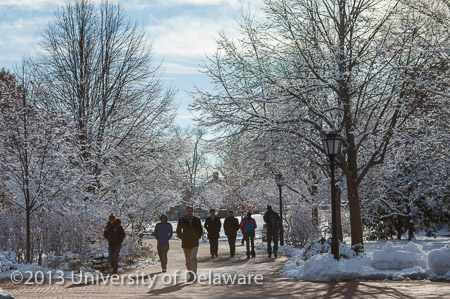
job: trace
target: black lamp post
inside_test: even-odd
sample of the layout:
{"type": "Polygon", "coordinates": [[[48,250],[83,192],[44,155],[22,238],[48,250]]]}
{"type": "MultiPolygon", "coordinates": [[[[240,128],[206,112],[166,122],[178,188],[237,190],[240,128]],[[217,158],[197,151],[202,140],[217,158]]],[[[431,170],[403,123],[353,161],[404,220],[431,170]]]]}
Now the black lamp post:
{"type": "Polygon", "coordinates": [[[326,137],[322,139],[324,149],[330,160],[331,184],[331,199],[332,219],[332,223],[331,227],[332,231],[331,252],[336,260],[339,260],[339,248],[337,236],[337,211],[335,191],[335,165],[334,163],[335,157],[340,151],[341,138],[336,132],[330,131],[332,132],[327,133],[326,137]]]}
{"type": "Polygon", "coordinates": [[[279,189],[279,193],[280,209],[280,245],[283,246],[284,244],[284,232],[283,225],[282,206],[282,193],[283,179],[282,174],[279,173],[275,175],[275,177],[276,183],[279,189]]]}

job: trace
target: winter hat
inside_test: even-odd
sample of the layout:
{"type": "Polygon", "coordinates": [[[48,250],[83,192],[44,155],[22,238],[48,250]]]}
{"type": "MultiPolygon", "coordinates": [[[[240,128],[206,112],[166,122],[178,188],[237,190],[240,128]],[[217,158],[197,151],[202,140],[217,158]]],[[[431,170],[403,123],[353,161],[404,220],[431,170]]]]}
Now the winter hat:
{"type": "Polygon", "coordinates": [[[167,222],[168,220],[168,215],[164,213],[162,213],[160,217],[161,222],[162,221],[162,217],[165,217],[167,222]]]}

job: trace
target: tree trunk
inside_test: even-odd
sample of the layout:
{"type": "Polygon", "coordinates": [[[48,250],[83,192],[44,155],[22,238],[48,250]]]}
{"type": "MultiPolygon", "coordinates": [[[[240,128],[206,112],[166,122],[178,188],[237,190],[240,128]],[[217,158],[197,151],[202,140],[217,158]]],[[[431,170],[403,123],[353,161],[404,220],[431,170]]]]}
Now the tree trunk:
{"type": "Polygon", "coordinates": [[[409,204],[407,207],[408,218],[407,216],[408,237],[408,240],[411,241],[414,237],[414,222],[413,218],[411,214],[411,209],[409,204]]]}
{"type": "Polygon", "coordinates": [[[31,263],[31,238],[30,219],[31,210],[28,206],[26,209],[26,259],[28,263],[31,263]]]}
{"type": "MultiPolygon", "coordinates": [[[[315,206],[312,211],[312,221],[315,228],[318,228],[319,226],[319,213],[318,208],[319,207],[315,206]]],[[[311,191],[311,197],[313,197],[316,193],[317,195],[318,189],[317,184],[316,183],[312,186],[311,191]]]]}
{"type": "Polygon", "coordinates": [[[312,213],[312,221],[315,228],[318,228],[319,224],[319,213],[318,208],[317,206],[313,208],[312,213]]]}
{"type": "Polygon", "coordinates": [[[360,208],[358,190],[356,183],[354,183],[352,179],[347,177],[346,179],[347,183],[348,197],[350,216],[351,238],[351,245],[359,244],[363,244],[363,234],[361,217],[360,212],[360,208]]]}

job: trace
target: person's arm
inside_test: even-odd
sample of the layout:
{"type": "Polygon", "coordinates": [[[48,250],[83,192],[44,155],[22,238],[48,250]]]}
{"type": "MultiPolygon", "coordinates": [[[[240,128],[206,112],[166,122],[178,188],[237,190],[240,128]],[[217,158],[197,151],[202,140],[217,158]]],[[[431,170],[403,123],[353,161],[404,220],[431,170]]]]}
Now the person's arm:
{"type": "Polygon", "coordinates": [[[257,226],[255,219],[253,219],[253,222],[256,230],[257,226]]]}
{"type": "Polygon", "coordinates": [[[195,224],[193,225],[195,225],[194,229],[197,230],[198,234],[198,239],[200,239],[203,233],[203,230],[200,219],[198,218],[196,218],[197,220],[195,224]]]}
{"type": "Polygon", "coordinates": [[[155,239],[159,240],[158,239],[158,227],[159,223],[155,225],[155,228],[152,234],[150,235],[155,236],[155,239]]]}
{"type": "Polygon", "coordinates": [[[108,226],[107,224],[104,230],[104,238],[108,240],[110,239],[108,239],[109,237],[109,233],[108,226]]]}
{"type": "Polygon", "coordinates": [[[224,231],[226,235],[228,234],[229,226],[228,221],[227,223],[228,218],[224,220],[224,224],[223,228],[224,226],[224,231]]]}
{"type": "Polygon", "coordinates": [[[236,218],[235,220],[235,227],[236,233],[240,228],[239,222],[236,218]]]}
{"type": "Polygon", "coordinates": [[[119,231],[121,242],[122,242],[126,235],[122,225],[119,226],[119,231]]]}
{"type": "Polygon", "coordinates": [[[183,235],[182,230],[181,224],[182,226],[182,220],[181,218],[178,222],[176,233],[178,238],[182,239],[183,235]]]}
{"type": "Polygon", "coordinates": [[[204,226],[207,231],[209,230],[209,225],[210,227],[209,220],[211,218],[207,217],[209,218],[206,218],[204,226]]]}
{"type": "Polygon", "coordinates": [[[245,219],[241,221],[241,225],[240,225],[243,233],[244,231],[245,233],[245,227],[246,219],[245,219]]]}
{"type": "Polygon", "coordinates": [[[263,217],[264,222],[267,223],[268,223],[268,213],[266,212],[263,217]]]}
{"type": "Polygon", "coordinates": [[[169,240],[172,238],[173,234],[173,228],[171,224],[172,223],[169,223],[170,227],[169,232],[169,240]]]}

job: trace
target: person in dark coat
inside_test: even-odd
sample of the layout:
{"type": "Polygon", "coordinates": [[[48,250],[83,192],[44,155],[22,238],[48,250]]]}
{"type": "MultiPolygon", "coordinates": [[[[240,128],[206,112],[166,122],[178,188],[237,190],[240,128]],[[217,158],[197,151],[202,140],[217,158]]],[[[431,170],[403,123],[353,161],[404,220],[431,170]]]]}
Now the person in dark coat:
{"type": "Polygon", "coordinates": [[[219,218],[215,214],[215,210],[211,208],[210,212],[210,216],[206,218],[204,226],[206,230],[208,233],[208,237],[210,245],[210,253],[212,257],[212,258],[217,257],[218,257],[218,240],[220,236],[221,222],[219,218]]]}
{"type": "Polygon", "coordinates": [[[240,229],[240,225],[238,219],[234,217],[233,212],[234,211],[229,211],[228,216],[225,220],[224,223],[224,227],[225,235],[227,236],[230,249],[230,257],[234,257],[235,253],[235,244],[237,235],[237,231],[240,229]]]}
{"type": "Polygon", "coordinates": [[[256,221],[251,216],[251,212],[247,212],[247,217],[243,219],[241,223],[241,227],[244,233],[244,237],[246,241],[246,250],[247,259],[251,258],[250,257],[250,253],[253,258],[256,256],[254,243],[255,233],[255,229],[257,228],[256,221]],[[251,242],[251,252],[250,249],[250,240],[251,242]]]}
{"type": "Polygon", "coordinates": [[[274,244],[273,249],[273,253],[276,259],[277,255],[278,247],[278,231],[280,227],[281,219],[280,221],[280,216],[274,211],[273,210],[271,206],[269,206],[271,205],[267,206],[267,210],[263,217],[267,227],[267,250],[269,258],[271,258],[272,254],[272,247],[271,245],[272,239],[274,244]]]}
{"type": "Polygon", "coordinates": [[[155,229],[152,235],[157,239],[157,251],[161,262],[162,272],[166,272],[167,266],[167,254],[169,250],[169,241],[172,237],[173,233],[173,229],[171,224],[167,222],[169,217],[164,213],[160,217],[161,222],[156,224],[155,229]]]}
{"type": "Polygon", "coordinates": [[[113,269],[113,274],[117,274],[118,269],[119,255],[122,243],[125,237],[125,233],[120,219],[116,218],[116,217],[112,212],[109,217],[109,220],[104,230],[104,237],[108,240],[109,256],[109,262],[113,269]]]}
{"type": "Polygon", "coordinates": [[[197,270],[197,255],[199,243],[199,239],[202,237],[203,231],[200,219],[194,216],[193,217],[194,208],[190,205],[186,207],[186,216],[179,219],[176,232],[178,237],[182,240],[182,246],[185,256],[187,269],[190,275],[189,281],[194,281],[197,270]]]}

